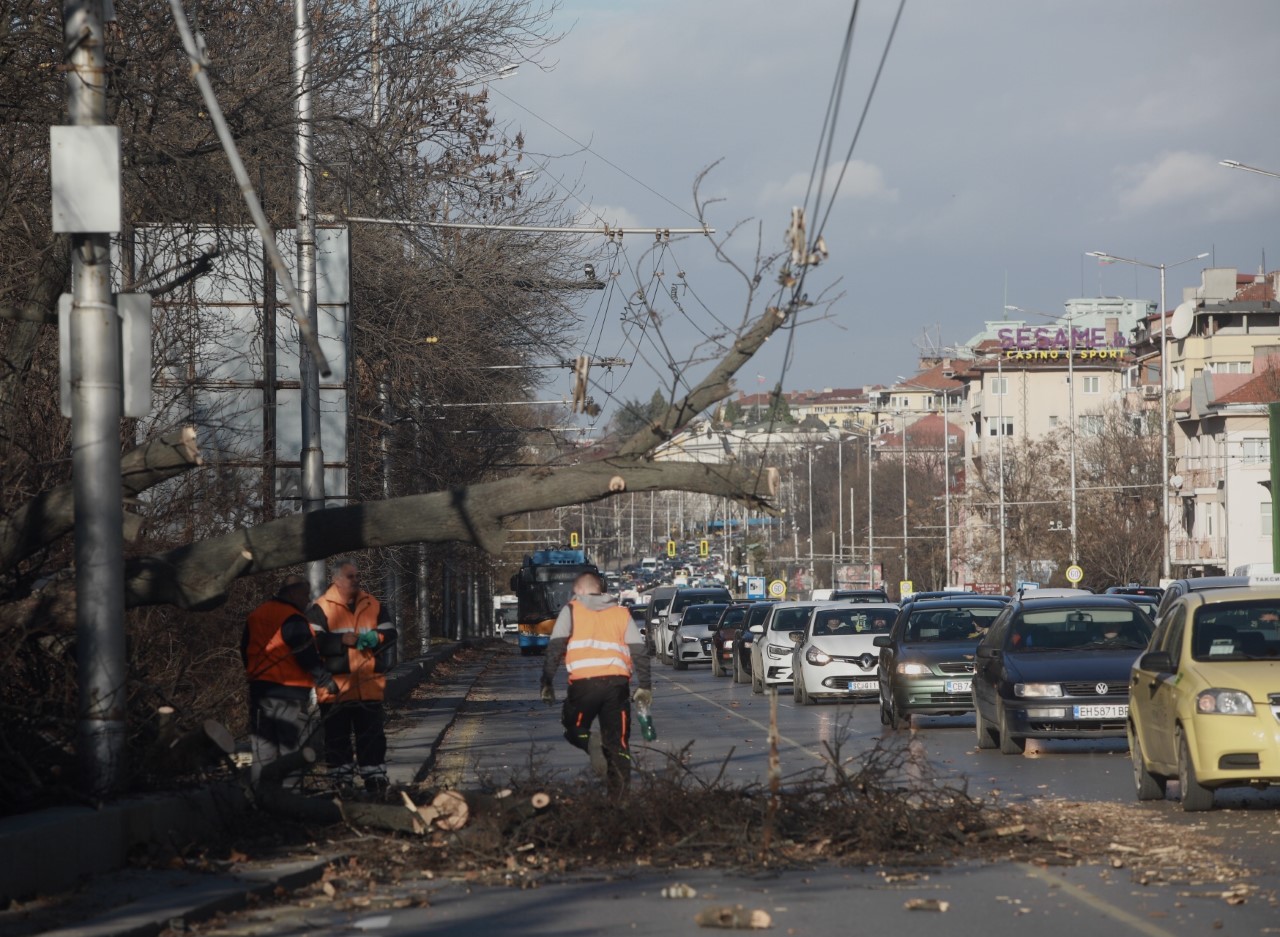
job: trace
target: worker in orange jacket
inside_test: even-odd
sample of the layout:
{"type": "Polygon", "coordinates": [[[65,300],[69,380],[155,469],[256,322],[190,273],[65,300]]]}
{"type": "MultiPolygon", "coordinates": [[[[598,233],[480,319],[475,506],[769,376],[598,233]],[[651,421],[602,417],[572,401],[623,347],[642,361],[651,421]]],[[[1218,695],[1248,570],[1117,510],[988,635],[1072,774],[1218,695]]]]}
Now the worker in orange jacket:
{"type": "Polygon", "coordinates": [[[308,741],[316,728],[315,691],[317,687],[337,691],[337,684],[327,670],[314,642],[311,626],[304,614],[309,598],[309,583],[303,576],[289,575],[282,580],[275,596],[260,604],[248,615],[241,642],[241,654],[249,684],[249,701],[252,765],[250,775],[252,783],[257,784],[264,767],[283,756],[299,751],[308,741]]]}
{"type": "Polygon", "coordinates": [[[575,579],[572,598],[561,611],[549,639],[541,681],[543,702],[554,703],[553,678],[563,660],[568,671],[569,686],[562,712],[566,740],[591,755],[594,769],[605,776],[609,793],[617,795],[628,789],[630,777],[631,677],[634,670],[639,686],[635,693],[635,701],[647,708],[652,701],[650,663],[642,637],[628,610],[618,605],[597,573],[585,572],[575,579]],[[594,720],[599,719],[599,736],[591,732],[594,720]],[[600,756],[595,755],[597,741],[600,747],[600,756]]]}
{"type": "Polygon", "coordinates": [[[316,632],[316,645],[336,683],[336,689],[317,693],[325,735],[325,754],[328,771],[340,787],[352,785],[357,773],[369,792],[382,792],[388,787],[383,703],[387,673],[396,663],[398,633],[385,608],[370,594],[360,589],[360,575],[354,559],[340,558],[330,564],[330,586],[310,607],[307,615],[316,632]]]}

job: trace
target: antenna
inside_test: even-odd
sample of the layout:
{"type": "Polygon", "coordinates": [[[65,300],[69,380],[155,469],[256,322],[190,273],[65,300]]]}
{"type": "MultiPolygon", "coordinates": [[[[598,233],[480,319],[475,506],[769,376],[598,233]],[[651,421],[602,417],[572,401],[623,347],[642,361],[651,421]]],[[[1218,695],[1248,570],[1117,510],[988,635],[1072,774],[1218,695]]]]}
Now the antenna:
{"type": "Polygon", "coordinates": [[[1194,316],[1195,304],[1191,301],[1184,301],[1175,308],[1169,326],[1169,330],[1173,337],[1180,340],[1188,336],[1194,325],[1194,316]]]}

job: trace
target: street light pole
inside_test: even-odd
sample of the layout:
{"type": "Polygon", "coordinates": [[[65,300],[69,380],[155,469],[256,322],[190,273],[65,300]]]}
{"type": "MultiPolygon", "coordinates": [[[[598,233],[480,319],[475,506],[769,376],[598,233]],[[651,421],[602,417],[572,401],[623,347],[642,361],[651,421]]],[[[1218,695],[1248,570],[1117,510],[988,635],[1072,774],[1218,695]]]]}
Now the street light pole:
{"type": "Polygon", "coordinates": [[[945,543],[945,585],[950,587],[952,566],[951,547],[950,480],[949,461],[949,415],[948,411],[949,393],[944,389],[943,400],[943,424],[942,439],[944,451],[944,521],[945,543]]]}
{"type": "Polygon", "coordinates": [[[903,507],[902,524],[902,541],[903,581],[909,580],[908,532],[907,476],[906,470],[907,450],[907,424],[905,411],[899,411],[902,418],[902,503],[903,507]]]}
{"type": "Polygon", "coordinates": [[[1074,381],[1074,335],[1075,331],[1074,318],[1069,316],[1067,321],[1069,335],[1068,348],[1069,422],[1070,444],[1069,456],[1070,474],[1070,565],[1075,566],[1078,558],[1077,545],[1077,518],[1076,429],[1074,381]]]}
{"type": "MultiPolygon", "coordinates": [[[[1209,252],[1203,252],[1172,264],[1153,264],[1100,251],[1092,251],[1085,254],[1104,262],[1118,262],[1158,270],[1160,275],[1160,378],[1162,473],[1162,518],[1163,522],[1162,551],[1162,577],[1167,580],[1171,578],[1171,565],[1170,546],[1171,524],[1169,507],[1170,443],[1168,396],[1168,377],[1170,369],[1167,348],[1167,315],[1165,293],[1166,269],[1209,257],[1209,252]]],[[[1223,161],[1223,164],[1258,172],[1265,172],[1236,164],[1232,161],[1223,161]]]]}
{"type": "Polygon", "coordinates": [[[808,455],[808,547],[809,559],[808,564],[811,576],[814,568],[813,541],[814,532],[813,525],[813,447],[811,446],[807,449],[808,455]]]}

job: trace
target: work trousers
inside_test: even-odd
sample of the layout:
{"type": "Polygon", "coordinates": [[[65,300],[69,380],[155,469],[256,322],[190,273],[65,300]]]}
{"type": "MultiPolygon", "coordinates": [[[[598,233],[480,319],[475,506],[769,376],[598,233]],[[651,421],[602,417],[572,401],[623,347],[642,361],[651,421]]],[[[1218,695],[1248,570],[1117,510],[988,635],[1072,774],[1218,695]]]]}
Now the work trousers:
{"type": "Polygon", "coordinates": [[[609,676],[576,680],[570,682],[562,711],[562,721],[565,727],[565,739],[575,746],[589,752],[592,723],[598,719],[603,753],[605,759],[607,787],[611,794],[621,794],[629,785],[631,766],[629,743],[631,717],[629,677],[609,676]]]}
{"type": "Polygon", "coordinates": [[[285,756],[300,751],[310,740],[317,727],[315,706],[308,697],[295,698],[271,696],[251,693],[250,706],[250,743],[253,760],[250,774],[252,783],[256,785],[262,776],[263,769],[285,756]]]}
{"type": "Polygon", "coordinates": [[[387,745],[384,727],[383,705],[381,701],[348,701],[321,704],[320,709],[325,738],[325,763],[330,768],[341,768],[354,762],[361,768],[382,767],[386,758],[387,745]]]}

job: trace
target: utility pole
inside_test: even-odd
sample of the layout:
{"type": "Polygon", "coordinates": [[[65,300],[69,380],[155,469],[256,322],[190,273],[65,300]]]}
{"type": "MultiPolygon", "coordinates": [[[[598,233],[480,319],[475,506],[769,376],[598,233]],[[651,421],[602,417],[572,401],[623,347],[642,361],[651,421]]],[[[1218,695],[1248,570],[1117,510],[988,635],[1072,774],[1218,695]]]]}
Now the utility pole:
{"type": "MultiPolygon", "coordinates": [[[[311,32],[306,0],[294,0],[295,23],[293,52],[294,86],[297,119],[296,152],[298,164],[296,183],[296,239],[298,292],[302,309],[313,335],[318,335],[318,315],[316,297],[316,244],[313,175],[311,73],[311,32]]],[[[300,456],[302,508],[304,512],[320,510],[325,507],[324,468],[320,418],[319,371],[317,363],[305,341],[300,348],[301,418],[302,450],[300,456]]],[[[320,594],[325,588],[325,565],[322,559],[308,563],[308,576],[313,596],[320,594]]]]}
{"type": "Polygon", "coordinates": [[[119,791],[126,776],[125,759],[127,662],[123,619],[124,597],[123,524],[120,441],[123,388],[120,321],[111,287],[110,233],[122,230],[118,129],[107,124],[104,0],[68,0],[63,6],[69,127],[52,127],[53,231],[68,233],[71,242],[73,291],[70,310],[70,368],[77,656],[79,687],[77,737],[84,787],[96,797],[119,791]],[[114,179],[103,179],[103,165],[113,148],[117,158],[114,179]],[[111,189],[86,190],[81,171],[111,189]],[[87,165],[83,154],[95,154],[94,165],[87,165]]]}

